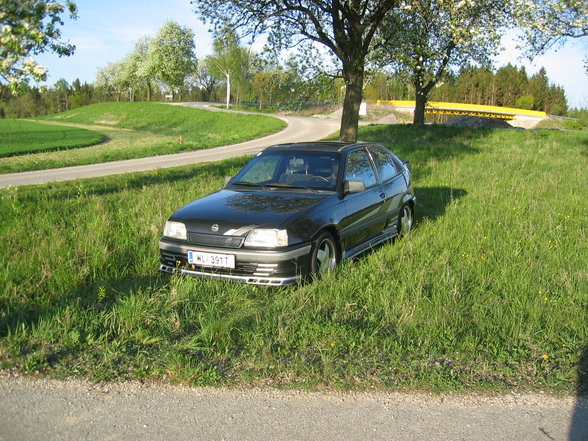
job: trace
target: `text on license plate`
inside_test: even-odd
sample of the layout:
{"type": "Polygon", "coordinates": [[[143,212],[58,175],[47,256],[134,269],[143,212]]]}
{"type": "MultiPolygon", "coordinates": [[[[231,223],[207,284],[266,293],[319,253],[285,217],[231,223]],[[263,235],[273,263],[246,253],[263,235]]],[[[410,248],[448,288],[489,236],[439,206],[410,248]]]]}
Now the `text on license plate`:
{"type": "Polygon", "coordinates": [[[188,262],[192,264],[213,267],[228,268],[235,269],[235,256],[228,254],[221,254],[211,253],[192,251],[188,251],[188,262]]]}

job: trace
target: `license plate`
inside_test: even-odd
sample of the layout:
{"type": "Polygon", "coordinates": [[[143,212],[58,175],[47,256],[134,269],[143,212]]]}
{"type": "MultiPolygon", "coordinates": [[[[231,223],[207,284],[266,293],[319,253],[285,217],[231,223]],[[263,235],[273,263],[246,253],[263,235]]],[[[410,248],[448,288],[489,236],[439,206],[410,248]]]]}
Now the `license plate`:
{"type": "Polygon", "coordinates": [[[226,268],[235,269],[235,256],[228,254],[221,254],[211,253],[192,251],[188,251],[188,262],[191,264],[211,267],[226,268]]]}

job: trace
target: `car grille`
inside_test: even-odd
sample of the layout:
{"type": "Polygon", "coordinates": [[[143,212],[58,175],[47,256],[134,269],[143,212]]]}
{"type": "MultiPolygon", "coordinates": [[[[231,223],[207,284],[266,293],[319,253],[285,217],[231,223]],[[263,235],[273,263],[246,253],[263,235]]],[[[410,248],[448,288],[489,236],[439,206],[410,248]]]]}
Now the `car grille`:
{"type": "Polygon", "coordinates": [[[161,250],[160,259],[161,263],[167,267],[174,268],[181,268],[192,269],[207,273],[228,274],[263,277],[278,276],[291,272],[292,268],[282,268],[277,264],[255,263],[248,262],[246,263],[237,263],[234,269],[211,268],[188,264],[186,255],[180,254],[176,254],[161,250]]]}
{"type": "Polygon", "coordinates": [[[244,237],[216,235],[199,233],[195,233],[191,232],[188,236],[188,240],[190,244],[216,247],[229,248],[240,248],[244,241],[244,237]]]}

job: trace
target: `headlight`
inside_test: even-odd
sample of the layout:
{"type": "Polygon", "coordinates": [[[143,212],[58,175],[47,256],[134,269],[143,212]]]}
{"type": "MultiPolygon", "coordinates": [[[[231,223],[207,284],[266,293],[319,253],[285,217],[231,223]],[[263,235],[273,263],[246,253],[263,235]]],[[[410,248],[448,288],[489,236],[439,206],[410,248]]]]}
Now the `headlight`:
{"type": "Polygon", "coordinates": [[[187,240],[187,233],[185,224],[179,222],[167,221],[164,228],[164,236],[171,238],[178,239],[187,240]]]}
{"type": "Polygon", "coordinates": [[[287,230],[269,229],[252,229],[245,240],[245,246],[273,247],[288,246],[288,237],[287,230]]]}

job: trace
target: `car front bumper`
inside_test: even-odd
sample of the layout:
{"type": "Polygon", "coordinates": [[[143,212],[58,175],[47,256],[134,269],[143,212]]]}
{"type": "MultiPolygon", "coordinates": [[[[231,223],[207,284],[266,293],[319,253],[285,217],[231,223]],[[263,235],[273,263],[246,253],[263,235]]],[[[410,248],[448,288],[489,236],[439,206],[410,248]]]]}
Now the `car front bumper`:
{"type": "Polygon", "coordinates": [[[263,250],[215,248],[192,245],[186,243],[173,241],[163,238],[159,241],[160,255],[160,271],[168,273],[184,274],[204,278],[222,279],[259,285],[283,286],[298,283],[309,271],[310,254],[312,245],[308,243],[295,246],[279,251],[271,250],[263,250]],[[231,254],[235,256],[235,269],[201,266],[188,263],[188,251],[193,251],[209,253],[231,254]]]}

